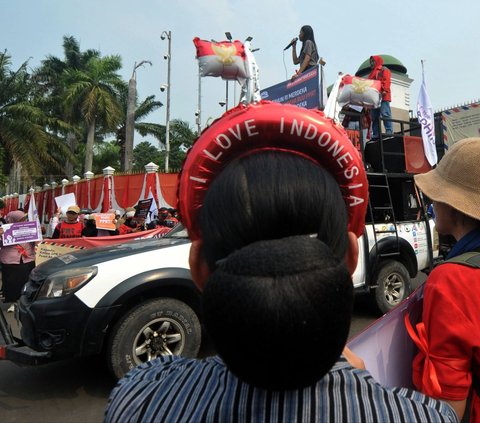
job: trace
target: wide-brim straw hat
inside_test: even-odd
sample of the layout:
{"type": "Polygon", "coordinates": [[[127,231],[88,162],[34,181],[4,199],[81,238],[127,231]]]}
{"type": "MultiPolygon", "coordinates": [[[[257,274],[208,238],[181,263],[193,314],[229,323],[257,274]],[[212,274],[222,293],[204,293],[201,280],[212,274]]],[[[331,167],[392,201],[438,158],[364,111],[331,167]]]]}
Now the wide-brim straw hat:
{"type": "Polygon", "coordinates": [[[417,185],[432,201],[444,203],[465,214],[475,219],[480,220],[480,138],[468,138],[457,142],[450,149],[441,160],[436,168],[424,174],[419,174],[414,177],[417,185]]]}

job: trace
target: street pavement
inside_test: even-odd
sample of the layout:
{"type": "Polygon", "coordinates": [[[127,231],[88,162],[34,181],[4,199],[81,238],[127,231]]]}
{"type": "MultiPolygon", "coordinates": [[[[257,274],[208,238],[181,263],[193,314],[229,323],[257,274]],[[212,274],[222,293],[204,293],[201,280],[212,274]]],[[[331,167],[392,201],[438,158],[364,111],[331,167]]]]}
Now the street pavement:
{"type": "MultiPolygon", "coordinates": [[[[35,367],[20,367],[8,361],[0,361],[0,423],[96,423],[103,422],[103,415],[108,396],[115,383],[109,374],[103,361],[99,358],[73,359],[35,367]]],[[[367,296],[357,296],[350,335],[353,336],[377,319],[381,315],[375,309],[367,296]]],[[[13,329],[16,336],[19,328],[15,321],[12,313],[8,313],[7,318],[13,329]]],[[[424,280],[423,276],[414,280],[414,287],[424,280]]],[[[0,307],[5,311],[7,307],[3,303],[0,307]]]]}

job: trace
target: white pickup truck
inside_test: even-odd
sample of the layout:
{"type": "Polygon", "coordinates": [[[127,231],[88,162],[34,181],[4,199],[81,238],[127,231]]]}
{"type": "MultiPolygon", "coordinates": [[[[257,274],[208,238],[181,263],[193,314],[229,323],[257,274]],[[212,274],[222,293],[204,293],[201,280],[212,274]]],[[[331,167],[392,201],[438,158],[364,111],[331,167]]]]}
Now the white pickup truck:
{"type": "MultiPolygon", "coordinates": [[[[36,267],[32,272],[18,303],[17,317],[21,325],[21,339],[14,339],[4,319],[0,315],[0,326],[6,345],[0,346],[0,357],[20,363],[39,364],[43,362],[76,356],[105,355],[107,364],[114,375],[119,378],[132,367],[161,355],[176,354],[193,357],[198,355],[202,340],[201,294],[191,279],[188,263],[190,242],[182,226],[178,225],[165,238],[133,241],[129,243],[80,251],[54,258],[36,267]]],[[[360,258],[352,280],[358,291],[371,292],[375,297],[378,306],[384,313],[407,297],[411,290],[410,278],[414,277],[419,271],[430,267],[433,259],[431,222],[425,217],[421,220],[420,198],[395,194],[397,188],[402,192],[404,181],[390,183],[387,189],[383,184],[384,176],[372,174],[370,179],[371,201],[365,234],[359,239],[360,258]],[[395,198],[411,200],[395,205],[395,198]]]]}

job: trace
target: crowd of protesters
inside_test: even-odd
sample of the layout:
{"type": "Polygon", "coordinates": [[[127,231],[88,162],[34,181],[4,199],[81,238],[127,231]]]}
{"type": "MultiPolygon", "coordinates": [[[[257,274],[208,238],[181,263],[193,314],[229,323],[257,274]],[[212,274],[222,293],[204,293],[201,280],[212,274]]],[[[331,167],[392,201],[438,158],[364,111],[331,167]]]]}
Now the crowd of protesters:
{"type": "Polygon", "coordinates": [[[123,214],[118,210],[108,210],[107,213],[113,216],[112,222],[116,228],[111,230],[99,229],[96,226],[95,214],[90,209],[80,209],[77,205],[69,206],[64,216],[61,209],[57,209],[56,213],[53,215],[47,227],[44,228],[44,238],[50,238],[54,239],[65,238],[92,237],[123,235],[141,231],[155,229],[159,227],[166,227],[173,228],[178,222],[178,213],[176,209],[163,207],[159,208],[156,215],[154,214],[147,219],[136,216],[137,211],[137,207],[127,207],[123,214]]]}

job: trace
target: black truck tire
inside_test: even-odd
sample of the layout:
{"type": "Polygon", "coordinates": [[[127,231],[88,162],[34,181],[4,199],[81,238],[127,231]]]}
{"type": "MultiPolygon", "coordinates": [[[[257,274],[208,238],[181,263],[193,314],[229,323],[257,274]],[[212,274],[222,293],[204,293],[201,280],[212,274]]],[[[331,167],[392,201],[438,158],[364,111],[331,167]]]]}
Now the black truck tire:
{"type": "Polygon", "coordinates": [[[377,287],[375,290],[375,295],[376,305],[382,313],[386,313],[403,301],[411,292],[411,282],[409,272],[402,263],[394,260],[386,260],[381,263],[375,275],[375,280],[377,287]]]}
{"type": "Polygon", "coordinates": [[[176,299],[168,298],[147,300],[133,308],[120,319],[114,327],[109,337],[106,353],[107,362],[111,373],[117,378],[121,378],[127,372],[138,365],[160,356],[171,355],[180,355],[186,357],[196,357],[200,348],[201,340],[201,326],[198,318],[194,311],[186,304],[176,299]]]}

